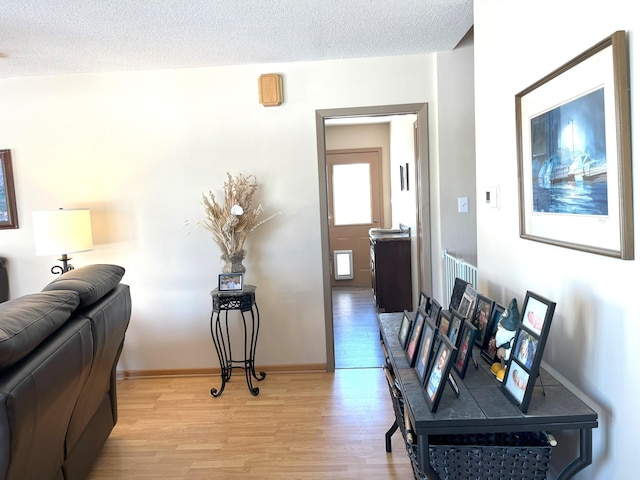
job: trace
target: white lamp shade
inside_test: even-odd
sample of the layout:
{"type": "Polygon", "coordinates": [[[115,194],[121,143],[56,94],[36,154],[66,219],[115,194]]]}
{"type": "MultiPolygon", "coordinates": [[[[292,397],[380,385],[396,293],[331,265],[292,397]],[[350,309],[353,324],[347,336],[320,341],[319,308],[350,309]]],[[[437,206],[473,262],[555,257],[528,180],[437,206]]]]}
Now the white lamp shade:
{"type": "Polygon", "coordinates": [[[57,210],[32,212],[36,255],[44,255],[65,254],[93,250],[92,237],[90,211],[86,209],[61,209],[57,210]]]}

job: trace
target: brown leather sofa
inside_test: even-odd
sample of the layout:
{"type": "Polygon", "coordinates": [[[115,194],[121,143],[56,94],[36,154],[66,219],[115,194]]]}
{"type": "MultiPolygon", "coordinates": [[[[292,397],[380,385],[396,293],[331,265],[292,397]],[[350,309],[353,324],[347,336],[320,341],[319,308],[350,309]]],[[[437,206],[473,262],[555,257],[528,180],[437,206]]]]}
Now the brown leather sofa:
{"type": "Polygon", "coordinates": [[[116,368],[131,315],[130,286],[120,283],[125,271],[121,266],[100,264],[75,269],[59,276],[40,292],[13,299],[0,304],[0,480],[81,480],[86,478],[95,460],[117,421],[116,368]]]}

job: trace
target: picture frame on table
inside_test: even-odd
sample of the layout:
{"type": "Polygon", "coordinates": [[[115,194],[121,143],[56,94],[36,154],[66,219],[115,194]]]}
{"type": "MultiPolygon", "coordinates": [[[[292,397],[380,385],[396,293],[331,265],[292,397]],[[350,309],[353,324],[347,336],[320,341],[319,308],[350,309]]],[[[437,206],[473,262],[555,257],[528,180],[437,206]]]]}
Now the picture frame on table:
{"type": "Polygon", "coordinates": [[[244,286],[244,273],[224,273],[219,275],[218,288],[219,292],[225,292],[242,291],[244,286]]]}
{"type": "Polygon", "coordinates": [[[416,312],[407,343],[405,349],[406,357],[410,368],[414,367],[418,349],[419,348],[421,336],[426,316],[426,314],[423,309],[418,309],[416,312]]]}
{"type": "Polygon", "coordinates": [[[460,343],[453,366],[454,369],[460,378],[464,379],[467,370],[468,364],[473,354],[473,350],[475,343],[475,339],[479,332],[475,325],[466,319],[460,334],[460,343]]]}
{"type": "Polygon", "coordinates": [[[430,308],[428,313],[429,317],[434,324],[435,324],[437,328],[439,326],[440,314],[442,307],[440,303],[436,300],[435,299],[431,299],[431,303],[430,308]]]}
{"type": "Polygon", "coordinates": [[[450,341],[458,348],[460,341],[460,334],[463,326],[466,319],[460,312],[455,311],[451,311],[451,319],[447,335],[450,341]]]}
{"type": "Polygon", "coordinates": [[[415,368],[417,374],[421,385],[425,382],[426,374],[429,365],[434,345],[438,331],[437,327],[428,316],[424,322],[422,336],[414,368],[415,368]]]}
{"type": "Polygon", "coordinates": [[[577,56],[516,95],[516,118],[519,190],[520,238],[627,260],[634,259],[634,240],[632,202],[632,168],[628,50],[625,30],[616,32],[577,56]]]}
{"type": "Polygon", "coordinates": [[[451,310],[441,309],[439,316],[438,325],[439,330],[444,336],[448,336],[450,324],[452,319],[451,310]]]}
{"type": "Polygon", "coordinates": [[[472,322],[476,327],[478,332],[476,336],[476,344],[482,348],[486,335],[493,308],[495,302],[484,295],[478,294],[476,298],[476,303],[472,317],[472,322]]]}
{"type": "Polygon", "coordinates": [[[406,310],[404,310],[403,315],[398,333],[398,339],[401,346],[404,349],[406,346],[413,323],[413,316],[406,310]]]}
{"type": "Polygon", "coordinates": [[[505,310],[504,306],[494,301],[494,303],[489,322],[487,326],[485,336],[480,347],[480,354],[490,365],[498,361],[497,354],[497,349],[495,339],[496,332],[501,318],[505,310]]]}
{"type": "Polygon", "coordinates": [[[462,297],[469,282],[465,281],[458,277],[454,278],[454,283],[449,303],[449,310],[458,310],[462,297]]]}
{"type": "Polygon", "coordinates": [[[430,298],[426,294],[424,291],[420,291],[419,298],[418,307],[423,309],[427,314],[429,314],[430,308],[430,298]]]}
{"type": "Polygon", "coordinates": [[[18,229],[18,224],[17,209],[15,189],[11,157],[11,151],[3,148],[0,152],[0,229],[18,229]]]}
{"type": "Polygon", "coordinates": [[[523,414],[527,412],[539,372],[544,349],[551,325],[556,303],[531,291],[527,291],[520,314],[520,321],[514,339],[514,346],[507,364],[504,380],[501,388],[508,398],[519,407],[523,414]]]}
{"type": "Polygon", "coordinates": [[[455,354],[456,348],[445,335],[439,335],[440,340],[436,349],[423,386],[423,394],[431,412],[436,412],[444,390],[448,382],[449,375],[455,354]]]}
{"type": "Polygon", "coordinates": [[[466,287],[459,305],[458,309],[455,310],[460,313],[464,318],[471,319],[474,309],[477,296],[477,293],[473,287],[469,283],[466,287]]]}

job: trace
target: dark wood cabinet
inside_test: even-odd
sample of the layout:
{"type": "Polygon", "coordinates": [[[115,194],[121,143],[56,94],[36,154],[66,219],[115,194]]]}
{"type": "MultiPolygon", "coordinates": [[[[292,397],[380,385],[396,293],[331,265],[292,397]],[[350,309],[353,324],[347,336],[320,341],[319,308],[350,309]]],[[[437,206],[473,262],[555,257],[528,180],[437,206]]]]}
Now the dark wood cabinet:
{"type": "Polygon", "coordinates": [[[378,309],[385,312],[401,312],[405,310],[412,311],[411,241],[409,235],[372,235],[370,236],[371,246],[371,278],[372,288],[378,309]]]}

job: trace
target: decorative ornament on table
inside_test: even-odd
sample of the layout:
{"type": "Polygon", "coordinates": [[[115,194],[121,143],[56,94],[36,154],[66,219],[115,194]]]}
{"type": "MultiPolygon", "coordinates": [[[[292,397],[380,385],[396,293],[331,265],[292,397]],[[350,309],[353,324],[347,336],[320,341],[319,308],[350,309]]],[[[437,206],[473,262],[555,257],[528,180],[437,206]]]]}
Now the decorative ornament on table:
{"type": "Polygon", "coordinates": [[[514,297],[507,308],[502,315],[496,332],[495,339],[497,350],[496,354],[500,360],[492,365],[491,370],[499,381],[503,381],[504,376],[506,369],[506,362],[510,356],[514,338],[520,319],[520,315],[517,304],[517,301],[514,297]]]}
{"type": "Polygon", "coordinates": [[[222,273],[245,273],[246,269],[242,262],[246,254],[244,247],[245,242],[250,233],[258,227],[280,213],[280,211],[260,221],[259,217],[264,212],[261,204],[254,209],[251,204],[254,196],[258,189],[258,185],[255,176],[240,174],[232,177],[227,171],[227,180],[224,184],[224,202],[219,204],[214,194],[210,191],[206,194],[202,193],[202,203],[205,214],[205,219],[197,223],[197,227],[201,226],[211,232],[214,240],[222,252],[221,258],[224,262],[222,273]]]}

